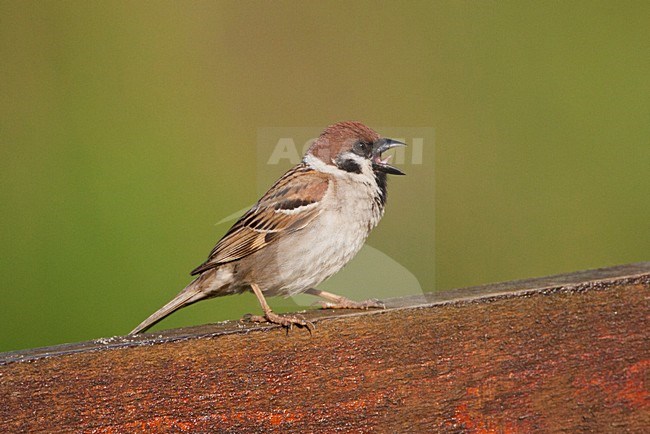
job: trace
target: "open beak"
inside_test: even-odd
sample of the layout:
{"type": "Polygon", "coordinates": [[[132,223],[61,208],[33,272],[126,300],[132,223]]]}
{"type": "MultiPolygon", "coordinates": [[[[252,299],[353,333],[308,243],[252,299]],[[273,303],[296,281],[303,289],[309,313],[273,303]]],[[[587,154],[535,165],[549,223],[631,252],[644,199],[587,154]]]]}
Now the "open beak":
{"type": "Polygon", "coordinates": [[[382,160],[382,153],[392,148],[406,146],[406,144],[389,138],[382,138],[373,143],[372,156],[372,160],[373,170],[398,175],[405,175],[405,173],[395,167],[388,164],[392,156],[389,156],[382,160]]]}

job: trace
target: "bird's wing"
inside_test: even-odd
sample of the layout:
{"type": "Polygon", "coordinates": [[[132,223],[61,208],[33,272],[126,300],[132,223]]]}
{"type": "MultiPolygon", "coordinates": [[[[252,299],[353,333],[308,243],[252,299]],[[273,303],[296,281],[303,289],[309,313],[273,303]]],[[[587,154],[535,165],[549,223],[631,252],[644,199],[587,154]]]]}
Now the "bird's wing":
{"type": "Polygon", "coordinates": [[[327,175],[316,171],[302,164],[295,167],[278,180],[264,196],[244,215],[239,219],[214,248],[206,262],[192,271],[191,275],[196,275],[221,264],[238,260],[247,256],[263,248],[274,241],[290,233],[303,229],[319,214],[321,209],[318,205],[326,193],[329,187],[329,179],[327,175]]]}

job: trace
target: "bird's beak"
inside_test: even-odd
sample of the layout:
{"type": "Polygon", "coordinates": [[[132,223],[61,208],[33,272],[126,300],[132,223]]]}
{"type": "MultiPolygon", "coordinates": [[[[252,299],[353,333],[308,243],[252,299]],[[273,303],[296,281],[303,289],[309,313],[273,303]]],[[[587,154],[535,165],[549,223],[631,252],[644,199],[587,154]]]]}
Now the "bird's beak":
{"type": "Polygon", "coordinates": [[[372,156],[372,160],[373,170],[398,175],[405,175],[405,173],[395,167],[388,164],[390,160],[391,156],[389,156],[384,159],[381,158],[382,153],[392,148],[406,146],[406,144],[389,138],[382,138],[373,143],[372,156]]]}

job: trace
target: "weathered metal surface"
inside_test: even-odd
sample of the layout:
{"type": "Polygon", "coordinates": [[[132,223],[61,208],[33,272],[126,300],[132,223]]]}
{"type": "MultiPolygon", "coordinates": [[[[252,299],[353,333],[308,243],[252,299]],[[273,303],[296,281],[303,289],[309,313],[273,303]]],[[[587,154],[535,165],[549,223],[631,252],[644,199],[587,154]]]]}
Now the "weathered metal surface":
{"type": "Polygon", "coordinates": [[[619,267],[393,300],[385,312],[309,312],[306,316],[318,326],[312,337],[303,330],[293,330],[288,336],[277,327],[241,326],[236,322],[157,333],[132,339],[118,338],[0,355],[0,432],[70,431],[85,432],[303,432],[366,431],[391,432],[645,432],[650,425],[650,262],[619,267]]]}

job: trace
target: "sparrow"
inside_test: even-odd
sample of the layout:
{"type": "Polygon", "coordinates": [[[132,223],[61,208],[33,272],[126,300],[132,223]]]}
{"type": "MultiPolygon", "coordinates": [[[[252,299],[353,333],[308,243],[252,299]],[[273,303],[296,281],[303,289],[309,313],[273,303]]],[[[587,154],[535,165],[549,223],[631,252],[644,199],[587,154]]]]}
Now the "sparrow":
{"type": "Polygon", "coordinates": [[[383,137],[362,123],[348,121],[334,124],[326,128],[308,149],[302,161],[283,175],[254,206],[237,221],[216,245],[205,262],[190,273],[196,278],[173,299],[136,327],[129,335],[134,335],[145,331],[175,311],[204,299],[252,291],[259,301],[263,315],[250,317],[251,321],[275,323],[289,329],[294,325],[311,329],[313,325],[301,317],[275,314],[266,302],[266,296],[289,296],[300,293],[307,293],[321,297],[323,308],[341,308],[364,309],[384,306],[375,299],[358,302],[314,288],[319,284],[340,270],[359,252],[370,232],[382,219],[387,198],[387,174],[404,175],[402,171],[388,164],[391,156],[382,159],[382,153],[394,147],[406,145],[401,142],[383,137]]]}

